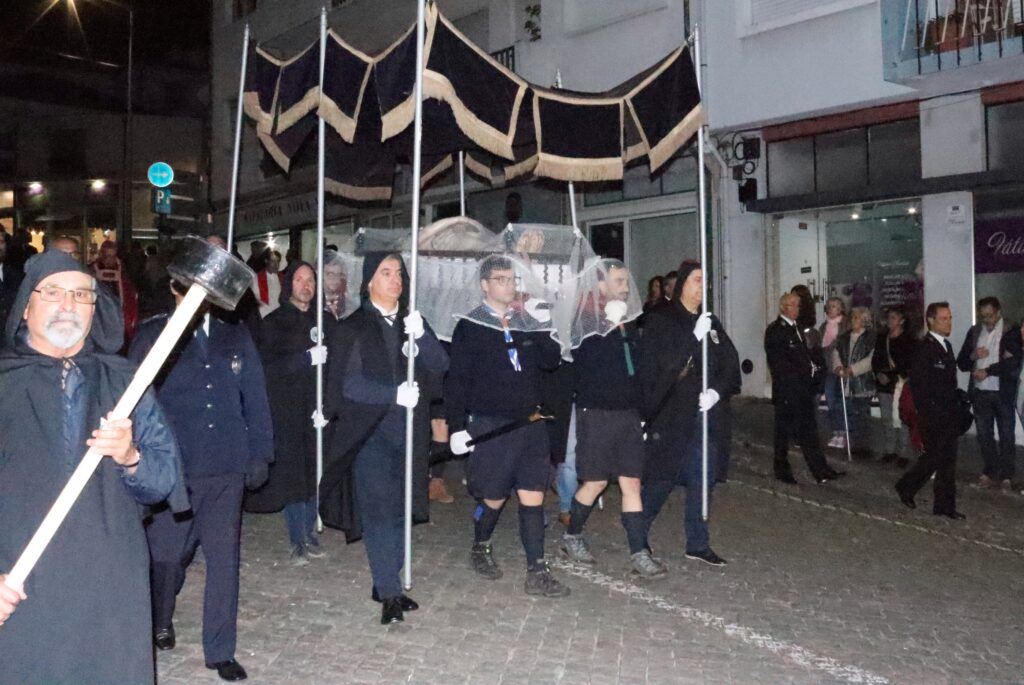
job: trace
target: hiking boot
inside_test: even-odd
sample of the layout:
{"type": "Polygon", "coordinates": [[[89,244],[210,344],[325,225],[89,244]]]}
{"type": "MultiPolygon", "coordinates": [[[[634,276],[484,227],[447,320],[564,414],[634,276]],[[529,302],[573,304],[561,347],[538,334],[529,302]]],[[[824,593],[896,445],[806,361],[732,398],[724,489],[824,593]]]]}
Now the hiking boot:
{"type": "Polygon", "coordinates": [[[582,535],[572,535],[565,533],[562,538],[562,542],[560,549],[565,556],[571,561],[576,563],[588,565],[594,565],[596,560],[589,550],[586,542],[582,535]]]}
{"type": "Polygon", "coordinates": [[[537,595],[552,598],[567,597],[570,593],[570,589],[562,584],[554,578],[547,563],[542,560],[527,571],[524,588],[527,595],[537,595]]]}
{"type": "Polygon", "coordinates": [[[445,481],[440,478],[432,478],[429,483],[428,490],[428,497],[431,502],[437,502],[443,504],[449,504],[454,502],[454,497],[447,491],[445,481]]]}
{"type": "Polygon", "coordinates": [[[492,547],[490,543],[477,543],[473,545],[471,553],[471,561],[474,571],[479,575],[490,580],[496,580],[502,577],[502,571],[493,558],[492,547]]]}
{"type": "Polygon", "coordinates": [[[667,575],[668,570],[665,564],[654,558],[648,550],[643,550],[631,555],[631,574],[647,579],[659,577],[667,575]]]}

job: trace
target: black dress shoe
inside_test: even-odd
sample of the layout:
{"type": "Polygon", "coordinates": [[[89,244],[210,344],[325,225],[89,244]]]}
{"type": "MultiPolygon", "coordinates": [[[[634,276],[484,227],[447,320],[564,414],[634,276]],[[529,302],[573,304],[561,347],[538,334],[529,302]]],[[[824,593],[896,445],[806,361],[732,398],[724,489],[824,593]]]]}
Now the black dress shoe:
{"type": "Polygon", "coordinates": [[[381,625],[386,625],[404,622],[403,610],[401,604],[401,599],[398,597],[386,599],[382,603],[381,625]]]}
{"type": "Polygon", "coordinates": [[[846,475],[846,471],[838,471],[830,468],[815,477],[818,484],[823,484],[830,481],[838,479],[846,475]]]}
{"type": "Polygon", "coordinates": [[[244,680],[248,677],[245,669],[234,659],[212,664],[207,664],[207,669],[216,670],[219,677],[223,680],[232,682],[244,680]]]}
{"type": "Polygon", "coordinates": [[[775,475],[775,479],[781,482],[794,485],[798,483],[794,476],[790,473],[777,474],[778,473],[775,475]]]}
{"type": "Polygon", "coordinates": [[[934,511],[935,515],[944,516],[953,520],[964,520],[967,518],[964,514],[957,511],[953,511],[951,512],[935,512],[934,511]]]}
{"type": "Polygon", "coordinates": [[[157,630],[154,636],[154,644],[158,650],[165,651],[173,649],[176,643],[175,633],[173,627],[170,627],[157,630]]]}
{"type": "Polygon", "coordinates": [[[903,492],[897,487],[896,490],[901,503],[905,506],[910,509],[916,509],[916,503],[912,495],[907,494],[903,492]]]}
{"type": "MultiPolygon", "coordinates": [[[[396,598],[399,600],[402,611],[413,611],[418,609],[419,607],[418,603],[403,593],[396,598]]],[[[383,601],[380,597],[375,586],[372,590],[371,596],[372,600],[379,603],[383,601]]]]}

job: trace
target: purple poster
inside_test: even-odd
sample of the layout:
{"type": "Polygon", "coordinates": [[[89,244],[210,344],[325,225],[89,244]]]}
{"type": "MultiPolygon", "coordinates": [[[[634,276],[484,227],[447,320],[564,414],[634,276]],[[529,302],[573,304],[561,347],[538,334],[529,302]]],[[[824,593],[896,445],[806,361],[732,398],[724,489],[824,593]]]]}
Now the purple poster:
{"type": "Polygon", "coordinates": [[[997,273],[1024,272],[1024,218],[1010,218],[976,222],[974,227],[975,273],[997,273]]]}

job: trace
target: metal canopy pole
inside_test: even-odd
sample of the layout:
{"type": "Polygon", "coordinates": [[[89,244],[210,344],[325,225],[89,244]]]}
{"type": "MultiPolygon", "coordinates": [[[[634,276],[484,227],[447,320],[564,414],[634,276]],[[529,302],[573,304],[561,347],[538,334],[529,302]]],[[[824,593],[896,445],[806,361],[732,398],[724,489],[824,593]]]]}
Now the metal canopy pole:
{"type": "Polygon", "coordinates": [[[243,103],[247,64],[247,57],[250,39],[250,30],[247,23],[244,30],[243,45],[237,104],[232,176],[230,195],[227,234],[226,239],[228,252],[233,250],[235,214],[237,197],[243,111],[243,103]]]}
{"type": "MultiPolygon", "coordinates": [[[[316,317],[317,345],[324,345],[324,249],[325,179],[325,120],[318,116],[318,172],[317,195],[317,241],[316,270],[317,274],[316,301],[317,312],[316,317]]],[[[317,419],[315,423],[316,433],[316,493],[314,497],[317,513],[317,529],[322,532],[323,525],[319,515],[319,488],[323,472],[323,452],[324,444],[323,427],[321,419],[323,415],[324,365],[319,363],[316,367],[316,389],[317,419]]],[[[323,96],[327,29],[327,9],[322,6],[320,16],[320,42],[319,73],[320,95],[321,101],[323,96]]]]}
{"type": "MultiPolygon", "coordinates": [[[[425,0],[417,0],[416,51],[416,69],[414,94],[415,104],[412,184],[410,282],[409,311],[416,311],[417,291],[418,236],[420,225],[422,124],[422,104],[424,57],[425,13],[425,0]]],[[[414,408],[408,408],[406,413],[404,541],[404,586],[407,591],[412,588],[412,523],[414,408]]],[[[413,335],[409,332],[406,380],[410,385],[414,382],[415,341],[413,335]]]]}
{"type": "MultiPolygon", "coordinates": [[[[698,187],[700,247],[700,260],[702,272],[702,300],[704,311],[711,311],[707,289],[708,275],[707,252],[706,181],[704,158],[705,154],[705,127],[703,123],[698,130],[698,187]]],[[[709,435],[708,426],[708,411],[701,411],[702,423],[702,518],[706,521],[709,515],[708,496],[709,483],[708,464],[709,435]]],[[[697,83],[701,96],[701,107],[705,106],[703,100],[701,69],[701,48],[699,28],[694,28],[694,39],[695,67],[697,83]]],[[[708,338],[706,334],[702,341],[702,392],[708,392],[708,338]]]]}
{"type": "Polygon", "coordinates": [[[466,204],[465,181],[465,174],[464,151],[460,150],[459,153],[459,172],[460,194],[460,216],[466,216],[466,204]]]}

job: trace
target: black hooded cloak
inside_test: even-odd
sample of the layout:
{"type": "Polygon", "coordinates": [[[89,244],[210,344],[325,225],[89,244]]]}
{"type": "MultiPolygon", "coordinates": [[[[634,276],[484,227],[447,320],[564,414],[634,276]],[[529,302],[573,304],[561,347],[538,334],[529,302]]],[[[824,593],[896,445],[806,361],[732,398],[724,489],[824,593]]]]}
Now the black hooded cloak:
{"type": "MultiPolygon", "coordinates": [[[[64,684],[152,683],[154,678],[149,578],[149,555],[142,523],[142,505],[156,503],[168,496],[180,473],[176,442],[151,391],[147,391],[132,415],[134,440],[140,449],[141,463],[131,477],[111,459],[104,458],[25,584],[27,597],[0,630],[0,682],[64,684]]],[[[85,439],[113,407],[134,374],[131,363],[113,354],[122,346],[124,329],[119,303],[101,287],[84,349],[74,356],[66,385],[75,391],[62,391],[63,360],[40,354],[29,346],[23,315],[33,290],[49,275],[68,271],[89,272],[62,252],[52,251],[31,258],[7,323],[4,352],[0,356],[0,571],[9,571],[87,449],[85,439]]]]}
{"type": "Polygon", "coordinates": [[[307,311],[302,311],[290,302],[293,277],[298,269],[306,265],[315,274],[313,266],[301,261],[292,261],[285,272],[279,307],[263,320],[259,350],[265,373],[268,397],[273,421],[275,459],[270,468],[268,482],[258,490],[246,494],[245,509],[252,512],[267,513],[279,511],[287,504],[309,500],[316,495],[316,433],[311,417],[316,408],[316,367],[312,366],[307,350],[315,344],[313,336],[316,326],[315,300],[307,311]]]}
{"type": "MultiPolygon", "coordinates": [[[[352,466],[356,456],[395,405],[395,390],[406,378],[406,359],[399,350],[392,354],[385,343],[382,331],[382,315],[372,304],[368,291],[369,282],[388,253],[369,253],[364,256],[360,307],[337,325],[328,341],[328,361],[324,415],[330,422],[320,490],[319,511],[325,525],[343,530],[349,542],[360,539],[362,529],[355,512],[354,480],[352,466]],[[349,398],[355,394],[363,395],[360,402],[349,398]],[[375,392],[380,396],[371,401],[367,398],[375,392]]],[[[430,422],[428,387],[432,387],[428,373],[445,373],[449,358],[425,321],[425,333],[417,342],[419,353],[416,358],[415,378],[421,389],[421,396],[414,413],[413,521],[428,520],[429,506],[427,495],[430,422]]],[[[402,263],[403,290],[395,325],[400,327],[408,311],[409,275],[402,263]]],[[[408,338],[402,327],[402,341],[408,338]]]]}

